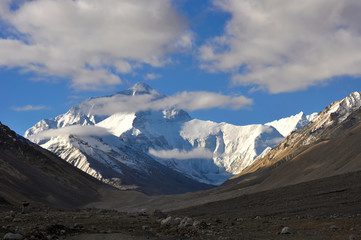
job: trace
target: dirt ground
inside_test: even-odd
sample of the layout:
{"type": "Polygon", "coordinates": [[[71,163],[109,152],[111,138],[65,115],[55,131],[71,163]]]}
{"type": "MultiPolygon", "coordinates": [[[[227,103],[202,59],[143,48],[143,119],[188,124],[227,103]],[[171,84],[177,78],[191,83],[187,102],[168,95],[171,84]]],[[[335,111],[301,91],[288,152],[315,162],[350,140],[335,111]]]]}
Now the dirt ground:
{"type": "Polygon", "coordinates": [[[93,208],[88,208],[73,210],[58,209],[31,205],[28,213],[21,213],[21,207],[4,204],[0,204],[0,239],[9,237],[8,233],[17,234],[24,239],[71,239],[76,240],[119,239],[127,240],[160,239],[209,239],[213,240],[240,239],[293,239],[297,240],[306,239],[322,240],[337,239],[350,240],[361,239],[361,172],[356,172],[319,180],[256,193],[236,197],[229,199],[163,213],[159,211],[131,212],[93,208]]]}
{"type": "MultiPolygon", "coordinates": [[[[8,233],[20,233],[24,239],[71,239],[76,240],[95,239],[117,239],[130,240],[157,239],[161,240],[168,239],[292,239],[361,239],[361,214],[345,215],[314,216],[310,215],[282,216],[260,216],[240,218],[228,218],[224,216],[216,217],[193,217],[192,221],[201,222],[198,226],[189,226],[182,228],[175,226],[162,226],[160,219],[150,213],[127,213],[110,210],[86,209],[68,211],[53,209],[31,209],[31,213],[21,214],[18,208],[2,206],[0,216],[0,239],[8,233]],[[289,234],[281,234],[283,227],[290,227],[289,234]]],[[[178,217],[174,214],[173,218],[178,217]]]]}

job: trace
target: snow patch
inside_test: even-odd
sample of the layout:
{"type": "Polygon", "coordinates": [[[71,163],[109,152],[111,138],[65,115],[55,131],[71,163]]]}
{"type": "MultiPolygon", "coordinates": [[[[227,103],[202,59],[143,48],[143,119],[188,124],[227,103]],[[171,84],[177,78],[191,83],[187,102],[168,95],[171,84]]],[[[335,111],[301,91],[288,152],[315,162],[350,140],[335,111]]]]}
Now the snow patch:
{"type": "Polygon", "coordinates": [[[111,133],[114,135],[119,137],[120,135],[129,130],[133,127],[133,122],[135,118],[136,117],[134,113],[116,113],[96,124],[96,126],[98,126],[106,129],[111,133]]]}

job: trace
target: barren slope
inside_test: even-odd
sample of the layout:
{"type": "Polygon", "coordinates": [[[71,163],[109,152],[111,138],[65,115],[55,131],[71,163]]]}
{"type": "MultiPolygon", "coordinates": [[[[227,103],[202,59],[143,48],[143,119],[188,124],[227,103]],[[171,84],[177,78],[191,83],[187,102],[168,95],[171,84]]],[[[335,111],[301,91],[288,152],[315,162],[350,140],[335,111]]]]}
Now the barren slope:
{"type": "Polygon", "coordinates": [[[0,199],[17,205],[23,201],[48,204],[55,206],[66,207],[78,207],[90,202],[100,200],[100,195],[99,190],[104,189],[110,189],[110,187],[93,178],[60,159],[55,155],[31,143],[17,135],[6,126],[0,123],[0,199]]]}

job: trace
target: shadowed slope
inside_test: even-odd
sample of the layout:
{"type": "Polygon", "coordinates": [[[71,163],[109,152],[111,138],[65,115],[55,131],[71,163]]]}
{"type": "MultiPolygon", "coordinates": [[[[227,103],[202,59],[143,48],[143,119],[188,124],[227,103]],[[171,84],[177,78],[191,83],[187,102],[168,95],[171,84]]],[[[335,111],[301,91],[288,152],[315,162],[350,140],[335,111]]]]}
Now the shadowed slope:
{"type": "Polygon", "coordinates": [[[0,198],[6,201],[14,204],[18,204],[22,201],[28,201],[53,205],[63,207],[78,207],[93,201],[97,201],[100,197],[99,190],[110,188],[110,187],[91,177],[67,163],[53,154],[31,143],[25,139],[17,135],[6,126],[0,123],[0,198]]]}

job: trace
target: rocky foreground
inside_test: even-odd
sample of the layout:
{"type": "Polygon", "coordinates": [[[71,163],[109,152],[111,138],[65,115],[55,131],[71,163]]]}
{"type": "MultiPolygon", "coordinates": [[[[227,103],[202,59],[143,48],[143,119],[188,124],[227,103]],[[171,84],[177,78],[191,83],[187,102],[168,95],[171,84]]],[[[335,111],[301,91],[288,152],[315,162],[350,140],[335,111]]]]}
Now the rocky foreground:
{"type": "Polygon", "coordinates": [[[348,239],[352,240],[361,239],[361,214],[317,216],[301,215],[285,217],[269,216],[258,216],[242,218],[210,217],[203,217],[192,218],[184,216],[172,216],[160,211],[155,211],[151,213],[129,213],[112,210],[97,209],[93,208],[73,210],[66,210],[35,207],[29,209],[29,213],[20,213],[22,209],[8,205],[0,205],[0,239],[266,239],[348,239]]]}

